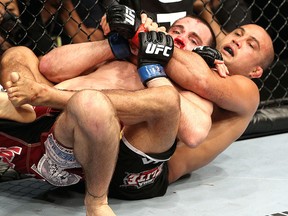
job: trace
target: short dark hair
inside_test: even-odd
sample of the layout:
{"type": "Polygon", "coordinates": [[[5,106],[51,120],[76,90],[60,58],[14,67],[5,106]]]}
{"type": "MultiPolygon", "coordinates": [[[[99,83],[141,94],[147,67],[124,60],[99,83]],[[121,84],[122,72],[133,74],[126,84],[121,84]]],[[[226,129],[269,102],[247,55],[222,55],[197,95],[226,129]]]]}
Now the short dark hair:
{"type": "Polygon", "coordinates": [[[187,15],[187,16],[177,19],[171,26],[171,27],[178,21],[184,18],[189,17],[193,19],[197,20],[204,24],[209,30],[212,36],[211,40],[210,40],[208,45],[213,48],[216,49],[216,37],[214,32],[212,28],[208,22],[204,19],[203,18],[196,15],[187,15]]]}

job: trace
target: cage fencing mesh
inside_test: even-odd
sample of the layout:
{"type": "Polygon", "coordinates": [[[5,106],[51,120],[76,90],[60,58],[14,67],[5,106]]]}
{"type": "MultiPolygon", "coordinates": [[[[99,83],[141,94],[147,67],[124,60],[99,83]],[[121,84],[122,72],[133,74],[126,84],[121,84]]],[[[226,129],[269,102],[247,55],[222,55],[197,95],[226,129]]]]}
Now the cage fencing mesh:
{"type": "MultiPolygon", "coordinates": [[[[77,0],[73,0],[73,9],[66,7],[65,1],[54,1],[55,5],[47,4],[48,0],[17,0],[19,14],[10,9],[15,0],[2,0],[0,3],[3,9],[1,11],[0,33],[1,37],[1,49],[2,53],[8,47],[18,45],[24,45],[30,47],[38,56],[46,53],[55,47],[65,44],[73,43],[73,39],[79,34],[82,33],[86,35],[87,41],[91,40],[91,36],[94,31],[88,33],[82,30],[84,25],[90,28],[98,29],[103,11],[99,8],[98,1],[77,0]],[[70,35],[65,28],[66,23],[73,22],[79,29],[70,35]],[[78,13],[81,21],[75,19],[71,16],[74,11],[78,13]],[[59,11],[65,11],[68,15],[65,20],[60,15],[59,11]]],[[[259,109],[268,106],[278,106],[287,105],[288,95],[287,91],[288,81],[288,73],[287,69],[288,57],[287,43],[288,37],[288,28],[287,24],[288,10],[288,2],[285,0],[270,0],[266,1],[254,0],[234,0],[234,8],[225,8],[225,3],[230,2],[227,0],[222,0],[222,3],[217,10],[213,11],[222,27],[229,31],[243,23],[255,23],[260,25],[268,31],[273,40],[275,52],[275,59],[272,65],[264,74],[261,79],[255,80],[260,90],[261,100],[259,109]]]]}

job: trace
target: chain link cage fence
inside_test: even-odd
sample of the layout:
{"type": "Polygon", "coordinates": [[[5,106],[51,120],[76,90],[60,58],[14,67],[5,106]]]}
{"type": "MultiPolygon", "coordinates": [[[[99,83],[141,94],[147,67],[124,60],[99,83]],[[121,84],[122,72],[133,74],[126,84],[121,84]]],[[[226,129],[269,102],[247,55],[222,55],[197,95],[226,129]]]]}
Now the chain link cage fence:
{"type": "MultiPolygon", "coordinates": [[[[92,40],[92,36],[98,27],[104,11],[99,5],[98,0],[72,0],[73,5],[67,4],[68,0],[0,0],[0,43],[2,52],[12,46],[22,45],[30,47],[38,56],[42,55],[54,48],[66,44],[73,43],[77,36],[81,34],[85,36],[87,41],[92,40]],[[67,27],[69,22],[77,29],[72,33],[67,27]],[[76,11],[80,18],[74,16],[76,11]]],[[[288,72],[287,68],[288,58],[287,42],[288,38],[288,28],[287,24],[288,10],[288,4],[287,0],[269,0],[265,1],[257,0],[222,0],[220,6],[212,11],[224,30],[230,31],[244,23],[255,23],[265,28],[271,36],[274,44],[275,52],[275,59],[270,68],[266,70],[262,78],[255,81],[258,86],[260,91],[261,101],[259,108],[251,124],[248,128],[252,133],[259,133],[260,128],[268,133],[275,131],[288,131],[287,117],[288,91],[287,93],[288,79],[288,72]],[[261,126],[256,127],[254,123],[262,122],[261,126]],[[264,123],[267,119],[273,122],[264,123]],[[276,122],[280,118],[280,126],[276,122]],[[230,8],[224,5],[230,3],[230,8]]]]}

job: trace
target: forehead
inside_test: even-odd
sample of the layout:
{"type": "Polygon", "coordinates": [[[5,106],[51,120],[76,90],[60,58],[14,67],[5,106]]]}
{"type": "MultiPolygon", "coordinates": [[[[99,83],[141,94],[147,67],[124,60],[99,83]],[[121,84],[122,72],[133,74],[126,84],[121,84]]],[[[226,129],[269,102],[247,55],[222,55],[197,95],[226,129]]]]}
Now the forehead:
{"type": "Polygon", "coordinates": [[[173,26],[177,25],[181,25],[185,27],[186,30],[191,30],[191,31],[196,27],[197,29],[201,29],[204,30],[209,31],[208,27],[202,22],[200,20],[190,17],[184,17],[186,18],[182,18],[176,21],[173,25],[173,26]]]}
{"type": "Polygon", "coordinates": [[[238,31],[243,31],[244,35],[244,36],[254,38],[259,42],[260,46],[261,47],[265,47],[271,43],[271,40],[267,32],[261,27],[256,25],[251,24],[249,25],[245,25],[241,27],[234,30],[233,32],[238,31]]]}
{"type": "Polygon", "coordinates": [[[204,43],[208,43],[212,37],[211,33],[208,27],[201,21],[197,19],[190,17],[186,17],[176,21],[173,25],[174,26],[182,26],[184,31],[188,33],[195,33],[201,37],[201,38],[204,43]]]}

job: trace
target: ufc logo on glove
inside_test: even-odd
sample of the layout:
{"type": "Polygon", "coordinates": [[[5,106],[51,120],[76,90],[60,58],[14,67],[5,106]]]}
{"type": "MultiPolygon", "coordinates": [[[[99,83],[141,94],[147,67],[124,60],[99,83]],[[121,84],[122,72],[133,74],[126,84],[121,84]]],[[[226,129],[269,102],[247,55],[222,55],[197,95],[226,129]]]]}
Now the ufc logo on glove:
{"type": "Polygon", "coordinates": [[[173,49],[172,48],[167,46],[156,44],[149,43],[147,46],[147,47],[145,51],[146,54],[160,54],[158,53],[163,52],[163,56],[169,57],[171,55],[167,52],[173,49]]]}
{"type": "Polygon", "coordinates": [[[135,18],[135,11],[129,8],[130,7],[124,7],[126,8],[125,21],[133,26],[134,26],[135,18]]]}

